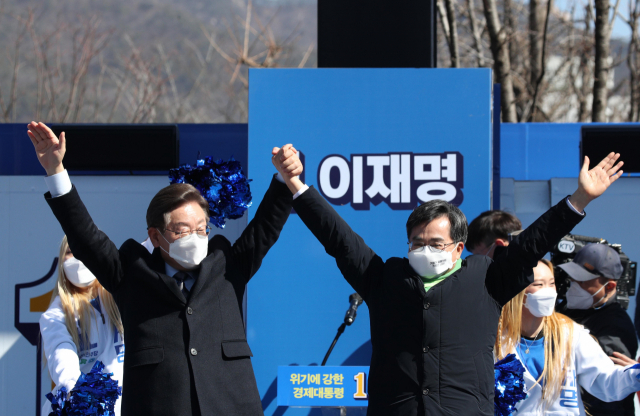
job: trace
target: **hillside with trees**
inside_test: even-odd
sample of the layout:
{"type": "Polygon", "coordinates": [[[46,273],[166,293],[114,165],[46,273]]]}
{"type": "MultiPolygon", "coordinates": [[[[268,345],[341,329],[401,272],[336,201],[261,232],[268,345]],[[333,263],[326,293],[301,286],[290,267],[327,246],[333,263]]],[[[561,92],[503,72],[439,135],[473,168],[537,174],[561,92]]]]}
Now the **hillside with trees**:
{"type": "MultiPolygon", "coordinates": [[[[309,67],[317,66],[317,3],[312,0],[135,0],[106,2],[94,0],[0,0],[0,122],[27,122],[35,118],[51,122],[126,123],[204,123],[247,122],[248,68],[309,67]]],[[[503,85],[503,122],[640,121],[640,66],[638,24],[640,0],[629,0],[629,10],[621,14],[620,0],[589,0],[567,4],[568,10],[561,10],[550,0],[437,0],[438,22],[438,67],[493,67],[495,80],[503,85]],[[630,39],[611,39],[612,24],[626,24],[632,32],[630,39]]]]}

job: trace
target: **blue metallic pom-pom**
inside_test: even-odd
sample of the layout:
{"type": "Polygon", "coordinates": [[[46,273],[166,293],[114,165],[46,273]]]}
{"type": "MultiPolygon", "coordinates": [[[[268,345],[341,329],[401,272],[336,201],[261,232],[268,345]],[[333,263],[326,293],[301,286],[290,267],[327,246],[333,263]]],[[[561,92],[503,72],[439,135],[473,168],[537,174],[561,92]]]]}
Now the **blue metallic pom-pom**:
{"type": "Polygon", "coordinates": [[[516,409],[516,404],[527,397],[525,390],[525,384],[523,376],[525,369],[521,363],[514,354],[508,354],[505,358],[495,363],[494,368],[495,383],[494,402],[494,412],[495,416],[510,416],[516,409]]]}
{"type": "Polygon", "coordinates": [[[48,393],[45,397],[51,402],[52,411],[48,416],[57,416],[66,415],[65,406],[68,407],[67,395],[68,395],[67,389],[65,387],[61,387],[54,397],[52,392],[48,393]]]}
{"type": "Polygon", "coordinates": [[[101,361],[97,361],[89,373],[81,375],[68,398],[66,388],[62,387],[55,396],[51,392],[45,396],[52,402],[52,411],[48,416],[87,416],[91,415],[104,416],[115,416],[114,407],[117,400],[122,393],[117,381],[111,379],[112,373],[103,373],[104,365],[101,361]]]}
{"type": "Polygon", "coordinates": [[[170,183],[188,183],[197,188],[209,204],[210,222],[219,228],[224,228],[226,219],[239,219],[251,204],[252,197],[249,184],[250,180],[243,173],[241,164],[233,158],[225,162],[220,159],[215,162],[211,156],[196,161],[195,167],[188,164],[170,170],[169,175],[170,183]]]}

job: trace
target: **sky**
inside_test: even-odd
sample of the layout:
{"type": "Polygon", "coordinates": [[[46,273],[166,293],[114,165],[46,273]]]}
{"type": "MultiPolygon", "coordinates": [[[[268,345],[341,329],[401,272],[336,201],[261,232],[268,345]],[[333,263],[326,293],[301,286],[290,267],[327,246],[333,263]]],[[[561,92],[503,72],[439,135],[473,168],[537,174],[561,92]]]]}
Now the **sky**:
{"type": "MultiPolygon", "coordinates": [[[[587,0],[554,0],[554,4],[557,9],[568,12],[575,6],[576,13],[584,10],[587,0]]],[[[621,19],[617,17],[614,23],[612,38],[621,38],[626,40],[631,36],[631,31],[628,25],[621,19]]],[[[629,5],[632,0],[620,0],[618,8],[618,13],[626,18],[629,16],[629,5]]],[[[610,0],[612,9],[616,0],[610,0]]],[[[582,13],[577,16],[581,16],[584,14],[582,13]]]]}
{"type": "MultiPolygon", "coordinates": [[[[616,18],[612,34],[612,38],[620,38],[627,39],[631,36],[631,31],[628,25],[624,21],[619,18],[616,18]]],[[[555,0],[555,6],[561,10],[570,12],[572,5],[576,5],[575,10],[583,10],[587,0],[555,0]]],[[[628,18],[629,12],[628,7],[631,0],[621,0],[617,11],[626,18],[628,18]]],[[[278,3],[289,2],[293,0],[267,0],[276,4],[278,3]]],[[[317,0],[295,0],[299,2],[312,3],[317,3],[317,0]]],[[[611,0],[612,8],[616,0],[611,0]]]]}

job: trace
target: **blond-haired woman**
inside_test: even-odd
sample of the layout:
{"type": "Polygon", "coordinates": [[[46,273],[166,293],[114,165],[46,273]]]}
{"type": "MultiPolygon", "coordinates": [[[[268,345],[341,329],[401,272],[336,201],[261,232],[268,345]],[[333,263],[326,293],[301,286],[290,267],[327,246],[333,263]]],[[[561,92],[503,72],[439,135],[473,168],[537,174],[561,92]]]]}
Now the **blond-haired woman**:
{"type": "MultiPolygon", "coordinates": [[[[122,387],[124,352],[123,328],[119,312],[112,296],[100,284],[92,273],[78,260],[73,257],[65,236],[61,242],[58,266],[58,274],[50,306],[40,319],[40,325],[44,354],[52,381],[55,385],[54,394],[63,386],[70,392],[81,373],[88,373],[97,361],[103,362],[105,366],[103,372],[113,373],[112,379],[117,380],[122,387]]],[[[51,410],[51,403],[46,399],[42,409],[42,415],[48,415],[51,410]]],[[[115,405],[116,416],[120,414],[120,398],[115,405]]]]}
{"type": "MultiPolygon", "coordinates": [[[[524,376],[528,397],[516,405],[517,410],[513,415],[585,415],[579,385],[602,401],[617,401],[640,389],[640,382],[637,378],[638,370],[625,371],[625,367],[617,365],[606,355],[588,331],[565,316],[554,311],[557,296],[552,263],[542,259],[534,269],[534,279],[532,283],[503,307],[494,351],[497,359],[501,359],[510,353],[515,353],[526,369],[524,376]]],[[[637,362],[620,355],[615,362],[632,365],[637,362]]]]}

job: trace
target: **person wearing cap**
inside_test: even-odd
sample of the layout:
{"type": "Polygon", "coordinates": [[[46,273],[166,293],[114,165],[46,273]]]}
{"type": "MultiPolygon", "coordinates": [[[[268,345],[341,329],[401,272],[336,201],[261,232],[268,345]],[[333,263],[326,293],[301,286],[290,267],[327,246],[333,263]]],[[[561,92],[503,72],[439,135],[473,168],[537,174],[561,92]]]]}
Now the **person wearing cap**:
{"type": "Polygon", "coordinates": [[[634,367],[638,362],[619,354],[609,358],[585,328],[564,315],[554,310],[557,296],[553,264],[543,258],[533,270],[534,281],[505,305],[502,309],[494,351],[496,361],[503,359],[509,354],[514,354],[524,367],[524,379],[526,398],[515,405],[516,409],[515,416],[541,416],[545,415],[582,416],[586,415],[580,387],[604,401],[620,400],[640,389],[640,369],[634,367]]]}
{"type": "MultiPolygon", "coordinates": [[[[572,261],[558,266],[569,275],[571,283],[566,295],[567,303],[560,311],[586,328],[595,337],[606,354],[612,356],[615,351],[631,358],[636,358],[638,345],[634,326],[629,316],[616,300],[616,287],[623,270],[618,253],[612,248],[604,244],[590,243],[578,252],[572,261]]],[[[618,402],[604,402],[583,391],[582,396],[586,408],[593,416],[612,415],[620,415],[631,416],[635,415],[633,394],[618,402]]]]}

